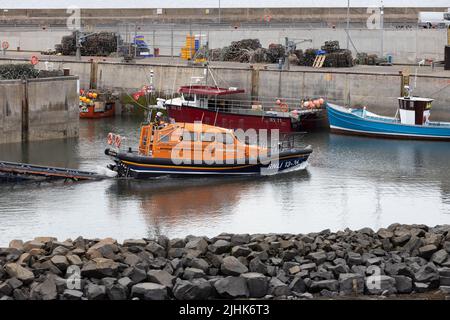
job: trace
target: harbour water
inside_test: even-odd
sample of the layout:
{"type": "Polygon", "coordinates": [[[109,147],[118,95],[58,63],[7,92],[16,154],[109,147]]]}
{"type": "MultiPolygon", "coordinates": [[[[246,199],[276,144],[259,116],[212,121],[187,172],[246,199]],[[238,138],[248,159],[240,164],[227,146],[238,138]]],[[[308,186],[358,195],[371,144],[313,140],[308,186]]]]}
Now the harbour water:
{"type": "MultiPolygon", "coordinates": [[[[31,239],[37,236],[52,235],[62,240],[79,236],[91,238],[113,237],[117,239],[151,237],[160,233],[174,238],[191,234],[213,236],[222,232],[243,233],[304,233],[329,229],[335,231],[347,228],[356,229],[367,227],[377,229],[396,222],[426,224],[431,226],[450,223],[450,146],[445,142],[387,140],[335,135],[327,132],[309,133],[303,139],[314,148],[306,170],[269,177],[185,178],[161,178],[145,181],[118,180],[112,179],[94,182],[0,185],[0,246],[7,245],[11,239],[31,239]]],[[[36,142],[26,145],[16,144],[0,145],[0,159],[4,160],[94,170],[103,167],[112,161],[104,154],[107,132],[115,132],[127,137],[123,144],[137,146],[140,118],[124,118],[80,121],[80,137],[76,139],[36,142]]]]}

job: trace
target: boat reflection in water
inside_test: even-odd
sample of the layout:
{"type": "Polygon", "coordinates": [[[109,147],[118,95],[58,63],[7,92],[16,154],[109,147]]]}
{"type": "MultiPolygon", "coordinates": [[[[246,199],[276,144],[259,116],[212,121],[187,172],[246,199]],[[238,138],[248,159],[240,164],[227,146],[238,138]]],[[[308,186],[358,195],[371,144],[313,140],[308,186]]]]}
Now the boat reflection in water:
{"type": "MultiPolygon", "coordinates": [[[[164,177],[147,180],[118,180],[108,188],[107,193],[118,196],[109,198],[111,208],[115,207],[120,199],[126,199],[138,202],[140,214],[147,225],[149,235],[162,234],[187,234],[191,233],[212,235],[210,230],[222,225],[223,230],[218,233],[230,230],[231,225],[223,226],[229,222],[233,221],[242,204],[252,199],[255,190],[267,190],[272,184],[287,183],[280,195],[278,208],[274,208],[273,214],[278,215],[278,211],[289,210],[290,198],[294,181],[298,183],[309,179],[309,171],[297,171],[299,172],[284,173],[276,176],[256,177],[234,177],[186,178],[164,177]]],[[[252,226],[242,225],[244,229],[252,226]]],[[[254,210],[260,210],[255,206],[254,210]]]]}

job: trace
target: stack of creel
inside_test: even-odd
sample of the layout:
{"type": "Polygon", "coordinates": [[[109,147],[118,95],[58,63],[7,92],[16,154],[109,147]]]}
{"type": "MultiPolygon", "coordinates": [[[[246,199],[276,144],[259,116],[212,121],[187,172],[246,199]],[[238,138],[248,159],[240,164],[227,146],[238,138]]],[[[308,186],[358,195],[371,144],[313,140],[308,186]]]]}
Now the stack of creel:
{"type": "Polygon", "coordinates": [[[342,49],[344,50],[340,50],[330,53],[326,53],[326,58],[324,62],[323,67],[333,67],[337,68],[346,67],[351,67],[355,64],[353,64],[353,59],[352,54],[350,50],[342,49]]]}
{"type": "Polygon", "coordinates": [[[108,56],[112,53],[117,51],[117,38],[115,33],[107,32],[100,32],[95,34],[89,35],[82,43],[82,47],[81,51],[83,55],[92,56],[108,56]]]}
{"type": "Polygon", "coordinates": [[[304,51],[303,60],[303,64],[300,65],[308,66],[312,66],[316,57],[316,55],[317,49],[315,49],[309,48],[311,49],[307,49],[304,51]]]}
{"type": "MultiPolygon", "coordinates": [[[[81,35],[81,47],[80,51],[82,56],[108,56],[112,53],[117,51],[117,36],[115,33],[107,32],[100,32],[95,34],[87,35],[81,35]]],[[[75,32],[71,35],[62,37],[61,44],[55,45],[55,51],[64,55],[76,55],[76,34],[75,32]]]]}
{"type": "Polygon", "coordinates": [[[283,45],[279,44],[270,44],[268,50],[267,54],[268,60],[267,62],[272,63],[278,63],[279,61],[279,59],[283,59],[285,55],[285,48],[283,45]]]}
{"type": "Polygon", "coordinates": [[[327,52],[327,53],[331,53],[339,51],[340,49],[339,41],[326,41],[322,47],[320,48],[323,50],[327,52]]]}

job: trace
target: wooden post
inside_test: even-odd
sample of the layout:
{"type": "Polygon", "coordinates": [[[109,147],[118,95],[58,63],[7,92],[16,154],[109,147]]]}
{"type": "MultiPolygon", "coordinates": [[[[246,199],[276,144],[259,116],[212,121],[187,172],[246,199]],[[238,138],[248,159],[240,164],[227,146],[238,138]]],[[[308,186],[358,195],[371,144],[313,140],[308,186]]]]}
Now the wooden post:
{"type": "Polygon", "coordinates": [[[251,73],[252,71],[251,78],[251,98],[252,102],[258,100],[259,98],[259,68],[254,66],[252,66],[251,73]]]}
{"type": "Polygon", "coordinates": [[[28,88],[28,84],[27,80],[23,80],[22,85],[23,83],[23,90],[22,111],[22,131],[21,129],[22,135],[22,142],[27,142],[29,137],[29,105],[28,88]]]}
{"type": "Polygon", "coordinates": [[[90,77],[90,83],[89,88],[92,89],[97,89],[97,79],[98,63],[92,60],[91,59],[90,77]]]}

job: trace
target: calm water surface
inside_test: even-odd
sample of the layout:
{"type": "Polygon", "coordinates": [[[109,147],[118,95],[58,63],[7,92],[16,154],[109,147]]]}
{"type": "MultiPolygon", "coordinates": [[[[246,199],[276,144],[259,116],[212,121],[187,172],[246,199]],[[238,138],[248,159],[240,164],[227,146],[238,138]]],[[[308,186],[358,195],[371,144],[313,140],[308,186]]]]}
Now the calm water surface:
{"type": "MultiPolygon", "coordinates": [[[[306,170],[272,177],[244,178],[162,178],[146,181],[109,180],[68,184],[0,185],[0,246],[16,238],[27,240],[42,235],[52,235],[62,240],[82,236],[91,238],[112,236],[119,240],[164,234],[170,237],[183,236],[190,234],[213,236],[222,232],[249,233],[271,232],[300,233],[318,231],[328,228],[333,230],[368,227],[376,229],[396,222],[434,225],[450,223],[450,144],[443,142],[427,142],[387,140],[342,136],[323,132],[308,134],[304,139],[315,148],[306,170]]],[[[139,118],[118,118],[80,121],[80,138],[66,141],[49,141],[24,145],[18,144],[0,145],[0,159],[5,160],[95,170],[111,162],[103,152],[106,147],[106,134],[112,131],[128,137],[126,144],[137,146],[139,118]]]]}

